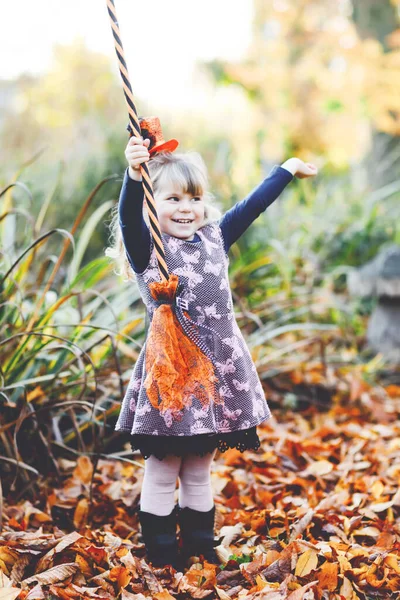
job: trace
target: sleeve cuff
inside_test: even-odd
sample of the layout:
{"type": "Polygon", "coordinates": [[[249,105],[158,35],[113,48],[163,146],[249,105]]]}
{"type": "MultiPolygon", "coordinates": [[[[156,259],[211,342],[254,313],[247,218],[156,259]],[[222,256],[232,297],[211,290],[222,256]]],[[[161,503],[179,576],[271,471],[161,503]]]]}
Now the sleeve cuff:
{"type": "Polygon", "coordinates": [[[129,177],[129,167],[127,167],[125,173],[124,180],[124,184],[125,186],[129,186],[136,189],[140,186],[141,189],[142,187],[142,181],[137,181],[129,177]]]}
{"type": "Polygon", "coordinates": [[[287,182],[288,183],[293,180],[294,176],[291,172],[284,168],[279,165],[274,165],[268,176],[269,177],[270,177],[278,173],[280,177],[284,178],[287,182]]]}

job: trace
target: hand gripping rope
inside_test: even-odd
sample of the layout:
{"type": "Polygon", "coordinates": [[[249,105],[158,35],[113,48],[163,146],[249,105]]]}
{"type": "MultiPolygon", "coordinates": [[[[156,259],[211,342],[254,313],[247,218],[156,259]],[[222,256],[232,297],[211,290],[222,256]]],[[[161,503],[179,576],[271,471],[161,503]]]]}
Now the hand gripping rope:
{"type": "MultiPolygon", "coordinates": [[[[124,52],[117,19],[115,5],[113,0],[107,0],[107,5],[114,41],[123,88],[124,93],[128,108],[130,125],[135,136],[141,137],[141,129],[136,109],[133,98],[133,94],[129,78],[128,68],[124,56],[124,52]]],[[[143,162],[140,166],[143,187],[150,224],[150,230],[154,243],[160,274],[163,281],[169,280],[169,273],[165,258],[164,246],[163,246],[151,181],[147,164],[143,162]]]]}

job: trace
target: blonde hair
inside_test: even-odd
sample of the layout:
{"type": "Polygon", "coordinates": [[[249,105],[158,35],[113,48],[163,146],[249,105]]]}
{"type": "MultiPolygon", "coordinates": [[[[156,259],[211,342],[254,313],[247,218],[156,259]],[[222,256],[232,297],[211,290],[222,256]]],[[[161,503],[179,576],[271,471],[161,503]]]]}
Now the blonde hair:
{"type": "MultiPolygon", "coordinates": [[[[214,203],[214,196],[209,190],[209,184],[206,165],[198,152],[179,153],[161,152],[149,160],[148,165],[154,191],[156,195],[159,188],[168,180],[179,186],[183,192],[196,196],[203,196],[205,204],[205,218],[202,226],[221,218],[221,212],[214,203]]],[[[116,264],[115,272],[123,277],[124,281],[133,280],[135,275],[126,255],[119,222],[118,204],[112,210],[112,215],[109,227],[110,233],[109,246],[105,250],[105,254],[115,260],[116,264]]],[[[143,206],[143,218],[149,224],[147,210],[143,206]]]]}

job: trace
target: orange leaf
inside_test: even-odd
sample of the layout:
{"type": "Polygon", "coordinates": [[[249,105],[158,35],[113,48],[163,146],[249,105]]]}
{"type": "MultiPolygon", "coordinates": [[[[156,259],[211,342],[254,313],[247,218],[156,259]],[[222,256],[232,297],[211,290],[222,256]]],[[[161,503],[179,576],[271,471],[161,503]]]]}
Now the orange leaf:
{"type": "Polygon", "coordinates": [[[162,592],[157,593],[152,597],[155,598],[157,600],[175,600],[175,597],[170,594],[167,590],[163,590],[162,592]]]}
{"type": "Polygon", "coordinates": [[[93,573],[88,562],[80,555],[76,554],[75,558],[75,562],[77,563],[79,567],[79,571],[85,575],[90,577],[93,573]]]}
{"type": "Polygon", "coordinates": [[[228,466],[232,466],[241,465],[243,462],[243,455],[240,451],[235,448],[233,448],[226,450],[223,454],[223,462],[228,466]]]}
{"type": "Polygon", "coordinates": [[[91,480],[93,472],[93,466],[89,457],[85,456],[80,456],[77,461],[77,466],[73,472],[74,476],[84,483],[89,483],[91,480]]]}
{"type": "Polygon", "coordinates": [[[216,565],[211,564],[206,561],[205,560],[203,568],[198,568],[199,564],[198,563],[192,566],[186,574],[186,577],[189,584],[197,587],[203,589],[211,589],[217,584],[216,577],[216,565]]]}
{"type": "Polygon", "coordinates": [[[13,517],[9,519],[8,524],[11,527],[15,530],[22,531],[22,530],[26,530],[26,524],[24,520],[25,519],[21,519],[21,522],[19,522],[15,519],[13,517]]]}
{"type": "Polygon", "coordinates": [[[337,589],[338,581],[338,563],[324,562],[321,566],[319,570],[316,574],[318,578],[319,584],[319,589],[322,590],[334,591],[337,589]]]}
{"type": "Polygon", "coordinates": [[[251,519],[251,529],[256,533],[261,533],[265,532],[266,526],[266,522],[265,518],[262,518],[258,517],[260,518],[255,518],[251,519]]]}
{"type": "Polygon", "coordinates": [[[386,569],[378,571],[378,566],[374,563],[368,570],[366,574],[366,582],[374,588],[379,588],[383,586],[387,581],[387,575],[388,569],[386,569]],[[381,575],[379,578],[379,574],[381,575]]]}
{"type": "Polygon", "coordinates": [[[132,577],[132,576],[126,567],[117,566],[111,569],[109,576],[111,581],[117,581],[118,589],[125,588],[129,583],[132,577]]]}
{"type": "Polygon", "coordinates": [[[97,564],[100,564],[106,560],[107,554],[104,548],[102,547],[97,547],[93,545],[90,545],[86,550],[87,552],[93,559],[97,564]]]}
{"type": "Polygon", "coordinates": [[[39,386],[38,386],[31,390],[27,393],[27,401],[30,402],[37,399],[38,398],[42,397],[44,394],[44,393],[43,389],[39,386]]]}
{"type": "Polygon", "coordinates": [[[86,522],[88,514],[89,508],[88,500],[86,498],[82,498],[78,503],[75,510],[74,515],[73,522],[76,529],[80,529],[86,522]]]}
{"type": "Polygon", "coordinates": [[[394,385],[390,385],[385,388],[388,395],[392,398],[400,398],[400,386],[394,385]]]}

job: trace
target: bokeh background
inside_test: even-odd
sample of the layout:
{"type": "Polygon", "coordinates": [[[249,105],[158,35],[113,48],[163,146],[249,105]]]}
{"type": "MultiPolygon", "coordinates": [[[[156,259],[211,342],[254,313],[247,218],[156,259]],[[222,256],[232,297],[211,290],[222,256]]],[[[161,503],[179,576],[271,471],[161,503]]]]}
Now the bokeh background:
{"type": "MultiPolygon", "coordinates": [[[[201,0],[154,0],[147,2],[117,0],[116,6],[138,113],[160,117],[166,137],[178,137],[182,150],[199,150],[208,166],[213,194],[224,211],[242,198],[274,167],[294,155],[319,167],[317,178],[293,181],[278,200],[256,221],[231,251],[231,282],[239,324],[246,336],[267,391],[275,378],[284,375],[290,383],[278,400],[297,407],[303,396],[292,384],[300,384],[304,365],[358,369],[369,379],[395,376],[382,355],[369,349],[364,335],[377,298],[349,296],[346,277],[351,269],[362,266],[388,245],[400,243],[400,2],[396,0],[201,0]]],[[[124,172],[127,116],[105,2],[98,0],[13,1],[3,12],[0,28],[0,109],[1,359],[1,402],[4,409],[0,429],[1,452],[12,461],[19,457],[38,469],[54,467],[53,454],[115,449],[123,444],[113,429],[121,398],[144,338],[144,311],[134,282],[123,282],[104,253],[112,207],[116,205],[124,172]],[[34,450],[25,444],[38,437],[34,450]]]]}

